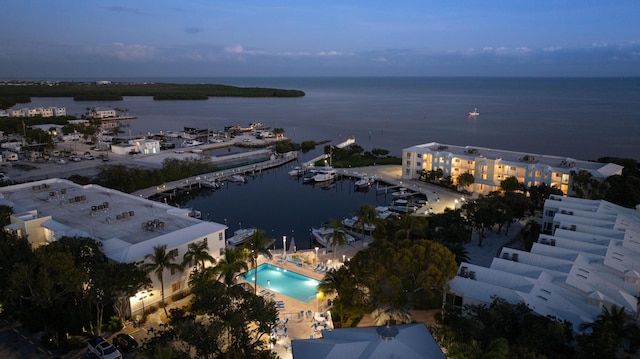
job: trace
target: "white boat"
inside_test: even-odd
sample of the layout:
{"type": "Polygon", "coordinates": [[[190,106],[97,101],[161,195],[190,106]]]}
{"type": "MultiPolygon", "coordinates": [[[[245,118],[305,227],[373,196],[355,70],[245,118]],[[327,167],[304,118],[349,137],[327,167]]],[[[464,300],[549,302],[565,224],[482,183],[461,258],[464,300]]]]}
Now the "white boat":
{"type": "Polygon", "coordinates": [[[247,178],[245,176],[239,175],[233,175],[229,177],[229,181],[239,183],[245,183],[247,182],[247,178]]]}
{"type": "Polygon", "coordinates": [[[317,174],[317,170],[315,169],[311,169],[306,172],[306,173],[302,175],[302,179],[303,183],[313,182],[314,180],[315,175],[317,174]]]}
{"type": "Polygon", "coordinates": [[[191,147],[198,146],[204,144],[203,142],[191,139],[188,139],[184,141],[183,140],[182,147],[191,147]]]}
{"type": "Polygon", "coordinates": [[[293,170],[288,171],[288,175],[293,177],[297,177],[303,175],[304,173],[305,172],[303,167],[299,166],[296,166],[291,169],[293,170]]]}
{"type": "Polygon", "coordinates": [[[397,190],[399,191],[392,192],[392,196],[396,197],[397,198],[403,198],[411,196],[415,194],[415,192],[408,191],[408,189],[403,187],[402,187],[397,190]]]}
{"type": "Polygon", "coordinates": [[[243,228],[235,231],[233,236],[229,238],[227,238],[227,243],[230,245],[236,246],[246,241],[250,236],[254,234],[257,230],[256,228],[243,228]]]}
{"type": "Polygon", "coordinates": [[[335,179],[337,176],[337,171],[331,167],[326,167],[318,170],[316,174],[312,179],[316,182],[320,182],[329,181],[335,179]]]}
{"type": "Polygon", "coordinates": [[[354,184],[356,188],[366,188],[372,186],[375,181],[375,178],[371,176],[364,176],[355,182],[354,184]]]}
{"type": "Polygon", "coordinates": [[[469,116],[479,116],[480,114],[477,110],[477,108],[475,108],[474,111],[468,113],[469,116]]]}
{"type": "Polygon", "coordinates": [[[405,199],[397,199],[393,201],[392,201],[390,205],[387,207],[392,211],[402,213],[412,213],[418,210],[419,208],[420,207],[416,204],[405,199]]]}
{"type": "Polygon", "coordinates": [[[222,185],[222,183],[216,180],[212,180],[204,179],[205,180],[200,180],[199,182],[202,187],[209,188],[217,189],[221,187],[222,185]]]}
{"type": "Polygon", "coordinates": [[[204,151],[201,149],[193,149],[189,152],[196,153],[201,153],[204,151]]]}
{"type": "MultiPolygon", "coordinates": [[[[379,206],[375,208],[376,214],[376,218],[379,220],[383,220],[391,216],[397,216],[397,213],[392,211],[387,207],[383,206],[379,206]]],[[[350,218],[345,218],[342,222],[346,227],[358,232],[362,231],[362,225],[358,223],[358,216],[354,216],[350,218]]],[[[365,233],[370,233],[374,231],[376,227],[376,224],[365,224],[364,229],[365,233]]]]}
{"type": "MultiPolygon", "coordinates": [[[[331,242],[328,238],[328,234],[333,233],[333,229],[325,227],[319,228],[312,228],[312,234],[314,238],[317,242],[325,247],[329,247],[332,246],[331,242]]],[[[346,243],[351,243],[355,242],[355,238],[346,232],[344,232],[346,240],[346,243]]]]}

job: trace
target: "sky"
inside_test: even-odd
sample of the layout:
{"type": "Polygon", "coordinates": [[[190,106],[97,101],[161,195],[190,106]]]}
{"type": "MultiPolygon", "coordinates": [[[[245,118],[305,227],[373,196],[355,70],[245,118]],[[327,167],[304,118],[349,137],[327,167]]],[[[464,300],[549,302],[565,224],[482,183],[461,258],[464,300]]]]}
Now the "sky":
{"type": "Polygon", "coordinates": [[[640,76],[640,0],[412,0],[342,0],[138,0],[134,1],[68,0],[3,0],[0,28],[0,80],[36,78],[283,76],[640,76]]]}

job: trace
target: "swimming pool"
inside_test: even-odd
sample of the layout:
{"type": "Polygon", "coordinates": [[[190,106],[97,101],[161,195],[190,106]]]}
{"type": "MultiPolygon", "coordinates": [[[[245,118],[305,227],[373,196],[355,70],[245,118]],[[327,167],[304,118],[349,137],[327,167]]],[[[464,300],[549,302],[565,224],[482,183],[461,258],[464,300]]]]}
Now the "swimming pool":
{"type": "Polygon", "coordinates": [[[260,265],[255,269],[249,271],[242,277],[253,284],[255,270],[257,269],[258,273],[257,284],[265,288],[269,291],[285,295],[303,302],[309,302],[315,299],[317,287],[320,282],[316,280],[287,270],[270,264],[265,263],[260,265]]]}

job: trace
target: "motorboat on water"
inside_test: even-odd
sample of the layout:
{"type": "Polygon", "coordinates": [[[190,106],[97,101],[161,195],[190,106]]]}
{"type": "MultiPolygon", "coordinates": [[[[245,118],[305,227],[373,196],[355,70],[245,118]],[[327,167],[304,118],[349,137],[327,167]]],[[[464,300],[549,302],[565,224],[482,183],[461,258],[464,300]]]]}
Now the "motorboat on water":
{"type": "Polygon", "coordinates": [[[248,182],[247,178],[245,176],[239,175],[233,175],[229,177],[229,181],[239,183],[244,183],[248,182]]]}
{"type": "Polygon", "coordinates": [[[417,204],[409,201],[401,198],[402,199],[397,199],[391,202],[389,206],[388,205],[389,210],[396,212],[403,213],[414,213],[421,207],[417,204]]]}
{"type": "MultiPolygon", "coordinates": [[[[391,216],[397,216],[398,213],[391,211],[388,207],[384,206],[377,206],[375,209],[376,215],[376,219],[380,220],[384,220],[391,216]]],[[[354,217],[342,219],[342,222],[345,226],[350,229],[358,232],[362,231],[362,225],[358,223],[358,216],[352,216],[354,217]]],[[[364,229],[365,233],[370,233],[374,231],[376,227],[375,223],[371,224],[365,224],[364,229]]]]}
{"type": "Polygon", "coordinates": [[[301,166],[295,166],[291,169],[293,170],[288,171],[288,175],[292,177],[297,177],[303,175],[305,172],[304,168],[301,166]]]}
{"type": "MultiPolygon", "coordinates": [[[[312,228],[311,232],[315,240],[324,247],[328,247],[332,246],[331,240],[329,239],[329,235],[335,231],[331,228],[325,227],[319,228],[312,228]]],[[[351,243],[355,242],[355,238],[351,235],[344,231],[346,241],[344,243],[351,243]]]]}
{"type": "Polygon", "coordinates": [[[201,187],[216,189],[217,189],[221,188],[223,183],[217,180],[216,180],[203,179],[198,182],[199,183],[201,187]]]}
{"type": "Polygon", "coordinates": [[[354,184],[356,188],[366,188],[371,187],[376,180],[374,177],[370,176],[364,176],[355,182],[354,184]]]}
{"type": "Polygon", "coordinates": [[[404,187],[401,187],[397,190],[399,191],[392,192],[392,196],[398,198],[403,198],[411,196],[415,194],[415,192],[412,192],[408,190],[408,189],[404,187]]]}
{"type": "Polygon", "coordinates": [[[227,239],[227,242],[229,245],[236,246],[243,243],[244,242],[258,230],[255,228],[242,228],[235,231],[233,236],[227,239]]]}
{"type": "Polygon", "coordinates": [[[477,110],[477,108],[474,108],[474,111],[468,113],[469,116],[471,117],[475,116],[479,116],[480,114],[477,110]]]}
{"type": "Polygon", "coordinates": [[[192,139],[188,139],[184,141],[183,140],[182,147],[191,147],[198,146],[204,144],[203,142],[192,139]]]}
{"type": "Polygon", "coordinates": [[[331,167],[325,167],[318,170],[313,178],[314,182],[320,182],[329,181],[335,179],[337,176],[337,171],[331,167]]]}

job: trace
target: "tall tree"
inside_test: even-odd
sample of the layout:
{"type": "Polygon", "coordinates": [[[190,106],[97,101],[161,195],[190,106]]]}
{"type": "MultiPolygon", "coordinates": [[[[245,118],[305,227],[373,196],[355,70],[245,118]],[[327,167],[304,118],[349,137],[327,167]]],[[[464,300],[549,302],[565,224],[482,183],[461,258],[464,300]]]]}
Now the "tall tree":
{"type": "Polygon", "coordinates": [[[475,180],[474,176],[470,173],[466,172],[458,176],[457,181],[457,186],[460,187],[465,188],[473,184],[475,180]]]}
{"type": "Polygon", "coordinates": [[[357,217],[355,224],[360,229],[362,237],[362,246],[364,249],[365,229],[366,226],[370,226],[376,224],[377,220],[377,214],[375,208],[366,204],[362,204],[354,213],[357,217]]]}
{"type": "Polygon", "coordinates": [[[345,244],[347,240],[347,237],[344,224],[340,221],[331,217],[329,224],[327,225],[327,229],[329,229],[329,233],[327,235],[327,242],[334,246],[334,259],[337,255],[337,250],[338,246],[341,246],[345,244]]]}
{"type": "Polygon", "coordinates": [[[237,275],[243,271],[247,271],[248,267],[245,261],[245,256],[244,249],[240,248],[226,248],[224,258],[219,260],[216,266],[210,270],[217,275],[217,279],[223,281],[227,286],[231,286],[235,284],[237,275]]]}
{"type": "MultiPolygon", "coordinates": [[[[256,268],[259,255],[262,255],[270,259],[272,258],[272,254],[267,248],[272,244],[274,240],[265,236],[263,230],[257,229],[243,244],[243,246],[248,253],[250,259],[252,263],[252,268],[256,268]]],[[[258,271],[256,270],[254,272],[254,294],[257,294],[257,287],[258,271]]]]}
{"type": "Polygon", "coordinates": [[[610,309],[604,306],[602,313],[598,316],[594,322],[581,325],[580,329],[586,331],[591,331],[587,334],[580,335],[577,339],[580,344],[585,358],[617,358],[619,353],[623,349],[623,345],[627,340],[633,348],[639,344],[640,330],[638,326],[626,313],[624,308],[614,306],[610,309]]]}
{"type": "Polygon", "coordinates": [[[145,260],[149,260],[150,262],[143,263],[141,267],[144,270],[148,273],[154,272],[161,283],[161,297],[162,305],[166,315],[168,316],[168,313],[166,309],[164,285],[164,277],[163,275],[165,270],[173,270],[182,271],[183,267],[179,264],[175,262],[175,260],[178,254],[174,251],[167,252],[167,245],[161,245],[153,247],[153,253],[145,256],[145,260]]]}
{"type": "Polygon", "coordinates": [[[208,243],[204,240],[198,242],[194,242],[187,245],[187,250],[183,256],[182,266],[185,268],[188,266],[195,266],[194,270],[198,272],[203,271],[205,267],[207,262],[214,263],[215,265],[215,258],[209,254],[209,250],[208,243]]]}
{"type": "Polygon", "coordinates": [[[120,299],[128,300],[131,297],[135,296],[140,290],[151,286],[151,280],[146,272],[132,263],[110,263],[100,262],[94,269],[91,274],[92,278],[88,287],[88,296],[95,306],[96,312],[96,324],[94,328],[94,334],[100,336],[102,326],[104,309],[108,304],[113,304],[122,323],[124,323],[124,313],[119,308],[117,304],[120,299]]]}

